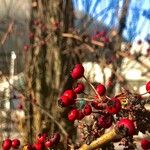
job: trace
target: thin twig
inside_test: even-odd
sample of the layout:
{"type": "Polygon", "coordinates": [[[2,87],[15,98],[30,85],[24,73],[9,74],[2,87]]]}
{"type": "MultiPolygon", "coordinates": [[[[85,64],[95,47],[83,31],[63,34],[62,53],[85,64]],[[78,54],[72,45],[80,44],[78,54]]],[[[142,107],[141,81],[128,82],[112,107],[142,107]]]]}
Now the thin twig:
{"type": "Polygon", "coordinates": [[[7,31],[2,38],[1,43],[0,41],[1,46],[4,45],[4,44],[7,39],[9,35],[12,31],[14,24],[13,20],[9,25],[7,31]]]}

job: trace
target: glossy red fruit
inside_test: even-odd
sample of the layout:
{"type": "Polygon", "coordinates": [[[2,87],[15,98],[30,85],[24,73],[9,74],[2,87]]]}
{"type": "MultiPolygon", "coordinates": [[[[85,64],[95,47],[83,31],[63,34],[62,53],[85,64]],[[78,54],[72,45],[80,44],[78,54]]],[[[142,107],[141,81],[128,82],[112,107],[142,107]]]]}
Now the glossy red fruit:
{"type": "Polygon", "coordinates": [[[20,144],[20,140],[16,139],[13,139],[12,142],[12,148],[17,149],[19,148],[20,144]]]}
{"type": "Polygon", "coordinates": [[[150,148],[150,140],[143,138],[141,141],[141,147],[145,150],[149,150],[150,148]]]}
{"type": "Polygon", "coordinates": [[[54,144],[52,141],[52,140],[49,139],[49,140],[45,142],[45,147],[47,148],[51,148],[54,144]]]}
{"type": "Polygon", "coordinates": [[[109,128],[112,124],[112,120],[113,122],[112,117],[110,114],[105,114],[98,117],[98,125],[101,127],[107,129],[105,128],[109,128]]]}
{"type": "Polygon", "coordinates": [[[75,109],[71,110],[71,111],[68,115],[68,120],[72,122],[76,120],[78,116],[78,110],[76,109],[75,109]]]}
{"type": "Polygon", "coordinates": [[[77,94],[83,93],[83,92],[85,88],[83,83],[80,82],[76,84],[78,85],[74,88],[74,92],[77,94]]]}
{"type": "Polygon", "coordinates": [[[43,150],[44,148],[43,144],[39,143],[35,143],[34,146],[35,150],[43,150]]]}
{"type": "Polygon", "coordinates": [[[104,85],[103,84],[99,84],[98,86],[97,84],[96,90],[100,96],[101,96],[105,95],[106,91],[106,89],[104,85]]]}
{"type": "Polygon", "coordinates": [[[2,144],[2,146],[3,150],[9,150],[10,149],[12,145],[12,141],[8,138],[4,140],[2,144]]]}
{"type": "Polygon", "coordinates": [[[81,120],[86,116],[84,114],[81,110],[79,111],[78,112],[77,120],[81,120]]]}
{"type": "Polygon", "coordinates": [[[86,116],[91,114],[92,113],[92,109],[91,105],[87,104],[86,104],[83,109],[84,116],[85,114],[86,116]]]}
{"type": "Polygon", "coordinates": [[[76,64],[74,68],[71,73],[71,77],[76,80],[76,79],[80,79],[79,78],[83,77],[84,73],[84,66],[83,68],[82,64],[76,64]]]}
{"type": "Polygon", "coordinates": [[[67,96],[62,95],[59,100],[59,102],[62,107],[66,107],[71,105],[75,103],[75,100],[73,99],[71,99],[67,96]]]}
{"type": "Polygon", "coordinates": [[[75,99],[77,97],[75,92],[72,90],[65,90],[63,94],[63,95],[68,97],[70,99],[75,99]]]}
{"type": "Polygon", "coordinates": [[[126,118],[121,119],[117,124],[118,129],[119,128],[123,127],[129,130],[127,132],[128,134],[129,135],[134,135],[135,133],[135,128],[134,121],[126,118]]]}
{"type": "Polygon", "coordinates": [[[46,138],[44,135],[39,135],[37,139],[37,143],[39,143],[43,144],[45,142],[46,138]]]}
{"type": "Polygon", "coordinates": [[[121,109],[121,103],[119,99],[115,98],[111,98],[107,103],[106,109],[108,113],[109,112],[111,114],[117,114],[121,109]]]}
{"type": "Polygon", "coordinates": [[[146,89],[149,94],[150,92],[150,81],[146,83],[146,89]]]}

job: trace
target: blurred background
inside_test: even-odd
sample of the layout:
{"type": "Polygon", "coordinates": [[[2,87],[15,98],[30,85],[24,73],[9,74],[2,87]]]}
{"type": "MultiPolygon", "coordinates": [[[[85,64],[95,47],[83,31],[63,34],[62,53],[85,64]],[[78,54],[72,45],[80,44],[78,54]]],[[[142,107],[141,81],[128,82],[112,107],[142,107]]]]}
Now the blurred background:
{"type": "MultiPolygon", "coordinates": [[[[67,135],[57,126],[57,120],[67,132],[72,131],[71,123],[66,120],[69,109],[63,109],[58,106],[57,101],[60,94],[66,89],[71,88],[71,79],[69,75],[70,71],[76,63],[82,63],[85,68],[85,75],[93,84],[102,83],[107,87],[107,94],[111,96],[118,94],[124,89],[137,93],[145,93],[145,83],[150,79],[150,0],[73,0],[71,0],[18,0],[0,0],[0,90],[0,143],[7,137],[17,137],[22,140],[23,145],[34,142],[34,137],[43,132],[47,132],[52,133],[58,129],[65,136],[67,135]]],[[[75,140],[76,131],[71,136],[75,140]]],[[[87,92],[90,92],[88,88],[87,86],[87,92]]]]}

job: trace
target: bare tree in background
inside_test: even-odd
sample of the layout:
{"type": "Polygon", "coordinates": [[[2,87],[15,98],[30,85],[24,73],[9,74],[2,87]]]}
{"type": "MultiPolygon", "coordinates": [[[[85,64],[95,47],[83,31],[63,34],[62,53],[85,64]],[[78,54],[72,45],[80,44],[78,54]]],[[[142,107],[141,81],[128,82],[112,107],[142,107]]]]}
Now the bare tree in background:
{"type": "MultiPolygon", "coordinates": [[[[36,101],[37,104],[41,106],[49,113],[60,123],[63,122],[64,114],[60,110],[57,103],[58,96],[64,88],[72,88],[71,80],[68,76],[70,69],[75,62],[79,61],[77,56],[72,56],[72,52],[68,55],[64,54],[64,50],[68,49],[72,49],[74,47],[73,42],[66,39],[62,38],[61,34],[64,32],[68,32],[73,26],[73,11],[72,4],[71,0],[51,0],[53,1],[45,0],[36,0],[38,1],[33,0],[32,3],[33,6],[31,16],[30,30],[34,34],[34,38],[30,40],[33,46],[31,49],[31,60],[29,66],[29,76],[28,81],[30,90],[32,89],[31,93],[31,97],[32,101],[36,101]]],[[[52,120],[48,120],[47,116],[42,114],[40,110],[32,105],[30,105],[29,108],[31,117],[30,122],[31,127],[29,133],[31,142],[33,136],[35,140],[35,134],[41,133],[47,131],[53,132],[57,129],[55,124],[52,120]]],[[[63,125],[67,131],[65,123],[63,125]]]]}

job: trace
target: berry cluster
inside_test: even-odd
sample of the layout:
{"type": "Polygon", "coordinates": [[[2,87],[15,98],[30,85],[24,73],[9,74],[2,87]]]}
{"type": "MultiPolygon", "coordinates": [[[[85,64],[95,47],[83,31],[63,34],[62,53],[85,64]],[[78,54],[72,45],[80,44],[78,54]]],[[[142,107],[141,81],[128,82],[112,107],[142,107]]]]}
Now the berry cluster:
{"type": "Polygon", "coordinates": [[[29,144],[25,146],[27,150],[40,150],[49,149],[54,147],[57,146],[57,145],[60,141],[60,135],[59,133],[55,133],[50,137],[45,133],[43,134],[39,134],[37,139],[36,139],[35,143],[31,145],[29,144]]]}
{"type": "MultiPolygon", "coordinates": [[[[24,150],[40,150],[49,149],[54,147],[57,146],[57,145],[60,141],[60,135],[59,133],[55,133],[50,137],[45,133],[43,134],[39,134],[37,139],[36,139],[35,143],[31,145],[32,144],[28,144],[22,148],[24,149],[22,150],[26,149],[24,150]]],[[[17,139],[12,140],[12,141],[8,138],[4,140],[2,144],[2,149],[5,150],[10,150],[11,148],[15,149],[19,149],[20,145],[20,141],[17,139]]]]}
{"type": "Polygon", "coordinates": [[[11,140],[11,139],[8,138],[4,140],[2,144],[2,149],[4,150],[8,150],[12,148],[17,149],[19,148],[20,144],[20,140],[16,139],[11,140]]]}
{"type": "MultiPolygon", "coordinates": [[[[68,120],[72,122],[77,121],[81,130],[82,134],[82,140],[88,144],[102,135],[104,130],[110,128],[115,128],[121,136],[118,141],[126,141],[124,145],[126,149],[127,148],[133,148],[133,135],[138,134],[138,131],[141,131],[139,125],[146,126],[143,133],[150,130],[147,129],[150,128],[148,121],[150,120],[149,113],[145,108],[144,105],[147,101],[143,99],[142,95],[133,93],[127,90],[124,91],[120,94],[110,98],[107,94],[106,86],[100,83],[94,87],[84,75],[84,67],[80,64],[76,64],[70,74],[73,80],[73,86],[77,81],[77,86],[73,87],[70,89],[65,90],[62,94],[59,99],[59,104],[63,107],[70,107],[72,108],[68,115],[68,120]],[[82,78],[86,81],[93,91],[93,94],[85,93],[85,83],[77,80],[82,78]],[[142,122],[141,117],[139,121],[138,117],[143,114],[146,119],[142,122]],[[80,100],[84,101],[84,104],[79,108],[80,100]],[[82,93],[83,96],[84,94],[84,98],[80,98],[78,95],[82,93]],[[89,119],[83,119],[87,117],[85,116],[90,116],[90,121],[86,121],[89,119]],[[141,115],[138,115],[139,112],[141,115]]],[[[150,93],[150,80],[146,85],[147,93],[144,94],[150,93]]]]}

